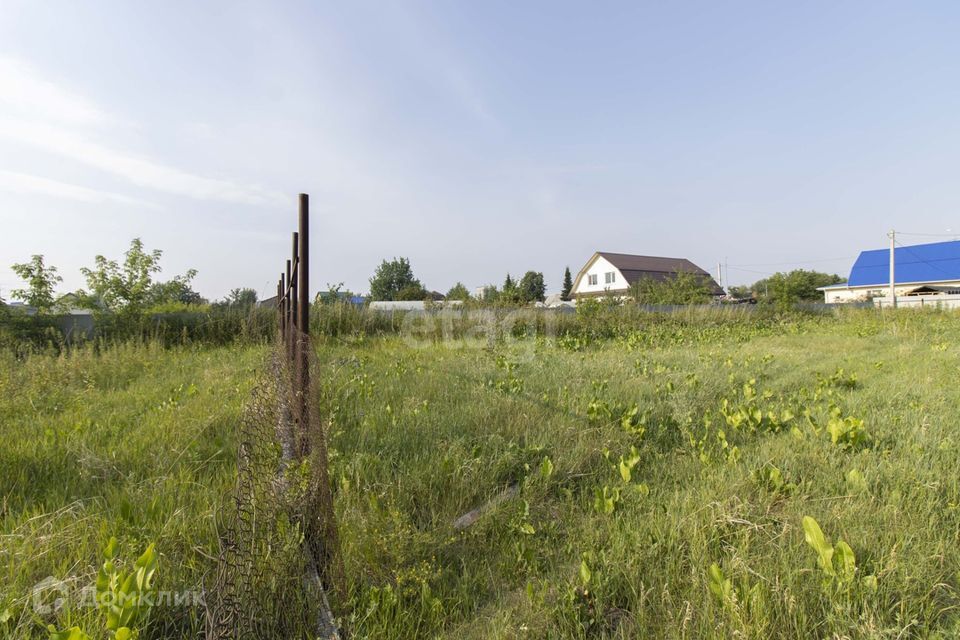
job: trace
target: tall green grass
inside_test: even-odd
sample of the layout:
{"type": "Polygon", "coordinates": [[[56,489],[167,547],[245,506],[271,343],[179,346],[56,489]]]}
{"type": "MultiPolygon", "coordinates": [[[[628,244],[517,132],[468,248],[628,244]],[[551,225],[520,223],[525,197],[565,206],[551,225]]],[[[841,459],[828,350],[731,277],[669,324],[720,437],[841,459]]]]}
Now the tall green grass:
{"type": "MultiPolygon", "coordinates": [[[[160,552],[159,588],[176,592],[201,592],[203,574],[211,568],[217,544],[214,509],[233,486],[237,427],[242,407],[255,380],[262,375],[265,347],[239,347],[217,350],[186,347],[167,349],[156,343],[131,343],[102,349],[78,348],[58,356],[36,355],[22,359],[0,352],[0,619],[0,637],[47,637],[42,623],[79,624],[95,637],[104,637],[100,616],[71,599],[58,615],[38,616],[34,611],[31,587],[49,577],[66,581],[74,593],[93,582],[102,550],[111,536],[119,538],[123,557],[133,560],[152,541],[160,552]]],[[[203,628],[203,607],[179,606],[158,609],[147,637],[195,637],[203,628]]]]}
{"type": "Polygon", "coordinates": [[[960,488],[954,469],[960,435],[956,423],[958,353],[949,338],[960,322],[947,314],[885,316],[857,313],[848,318],[677,332],[660,328],[633,329],[618,339],[570,347],[508,343],[484,350],[390,340],[321,347],[334,457],[333,478],[354,608],[350,624],[359,638],[682,637],[954,637],[957,632],[960,488]],[[876,575],[876,591],[858,584],[843,595],[826,588],[800,525],[805,514],[816,517],[829,537],[847,540],[858,557],[858,576],[876,575]],[[755,407],[778,416],[755,431],[733,429],[719,412],[724,402],[742,405],[749,380],[757,393],[755,407]],[[843,416],[864,420],[870,444],[854,449],[832,444],[826,429],[834,405],[843,416]],[[493,507],[465,532],[454,531],[453,521],[515,484],[520,494],[493,507]],[[709,590],[709,567],[716,562],[732,582],[732,597],[722,602],[709,590]],[[639,457],[626,483],[618,463],[639,457]],[[781,473],[783,487],[764,481],[764,469],[781,473]],[[866,485],[853,487],[846,477],[856,469],[866,485]]]}
{"type": "MultiPolygon", "coordinates": [[[[809,638],[950,638],[959,635],[960,481],[955,471],[960,437],[957,421],[960,317],[946,313],[923,313],[814,315],[714,312],[664,315],[603,309],[566,318],[556,334],[510,329],[479,338],[470,328],[402,336],[390,320],[347,309],[318,311],[316,345],[323,417],[329,423],[331,471],[348,584],[344,623],[358,638],[809,638]],[[856,579],[841,588],[825,577],[801,528],[804,516],[813,516],[833,542],[843,539],[856,554],[856,579]],[[861,422],[864,437],[831,439],[830,429],[861,422]],[[459,516],[486,505],[476,523],[462,531],[452,526],[459,516]],[[717,565],[726,586],[711,590],[711,565],[717,565]]],[[[235,345],[216,348],[129,343],[56,355],[0,356],[0,506],[1,634],[44,637],[42,623],[97,625],[86,609],[34,617],[29,588],[48,575],[86,585],[99,565],[99,549],[115,534],[128,558],[153,541],[161,555],[158,587],[175,591],[198,588],[216,553],[215,505],[232,489],[238,417],[252,385],[265,371],[266,347],[235,345]]],[[[202,630],[202,610],[195,607],[156,608],[143,638],[194,637],[202,630]]]]}

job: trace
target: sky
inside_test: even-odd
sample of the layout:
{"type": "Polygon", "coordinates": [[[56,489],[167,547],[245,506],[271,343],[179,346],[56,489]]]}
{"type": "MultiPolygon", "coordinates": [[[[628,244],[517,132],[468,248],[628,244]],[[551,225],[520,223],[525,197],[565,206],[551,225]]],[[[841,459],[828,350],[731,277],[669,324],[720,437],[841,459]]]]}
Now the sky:
{"type": "MultiPolygon", "coordinates": [[[[161,279],[196,268],[195,289],[212,300],[239,286],[272,295],[295,229],[297,193],[311,194],[311,284],[319,290],[333,283],[363,293],[379,261],[404,255],[427,288],[444,292],[459,280],[471,289],[531,270],[544,272],[549,292],[560,289],[564,266],[576,273],[596,250],[687,258],[713,273],[725,262],[724,284],[750,283],[774,271],[804,268],[847,274],[859,250],[885,247],[887,229],[919,234],[960,234],[960,4],[952,2],[568,2],[548,1],[166,2],[0,0],[0,297],[21,283],[7,266],[41,253],[63,275],[62,292],[85,286],[80,270],[100,254],[119,259],[134,237],[163,252],[161,279]]],[[[904,235],[905,245],[945,238],[904,235]]]]}

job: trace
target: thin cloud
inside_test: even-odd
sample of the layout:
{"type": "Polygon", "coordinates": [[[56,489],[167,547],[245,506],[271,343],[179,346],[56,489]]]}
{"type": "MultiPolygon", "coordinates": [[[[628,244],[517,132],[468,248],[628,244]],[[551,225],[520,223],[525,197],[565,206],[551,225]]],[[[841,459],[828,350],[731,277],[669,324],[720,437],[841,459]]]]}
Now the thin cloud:
{"type": "Polygon", "coordinates": [[[112,116],[87,99],[41,77],[32,66],[18,59],[0,56],[0,103],[10,111],[23,116],[47,120],[70,125],[89,126],[117,125],[119,119],[112,116]]]}
{"type": "Polygon", "coordinates": [[[200,199],[254,205],[274,205],[287,203],[289,199],[281,194],[254,186],[246,186],[225,180],[202,177],[140,157],[106,147],[62,128],[24,121],[6,120],[0,121],[0,136],[42,149],[47,152],[63,156],[127,180],[136,185],[171,194],[200,199]]]}
{"type": "MultiPolygon", "coordinates": [[[[288,199],[281,194],[252,185],[241,184],[228,180],[199,176],[174,167],[94,141],[108,129],[129,124],[81,95],[76,94],[41,76],[32,66],[14,58],[0,56],[0,137],[19,142],[78,162],[124,179],[135,185],[171,194],[198,199],[250,205],[278,205],[287,203],[288,199]]],[[[80,191],[59,190],[61,197],[77,197],[80,191]]],[[[98,190],[91,189],[82,196],[87,197],[98,190]]],[[[31,188],[39,188],[39,183],[32,183],[31,188]]],[[[17,183],[22,187],[27,183],[21,180],[17,183]]],[[[58,182],[51,179],[47,187],[58,182]]]]}
{"type": "Polygon", "coordinates": [[[28,174],[4,170],[0,170],[0,190],[8,192],[35,195],[40,195],[82,202],[95,203],[114,203],[158,210],[160,206],[154,203],[106,191],[81,186],[28,174]]]}

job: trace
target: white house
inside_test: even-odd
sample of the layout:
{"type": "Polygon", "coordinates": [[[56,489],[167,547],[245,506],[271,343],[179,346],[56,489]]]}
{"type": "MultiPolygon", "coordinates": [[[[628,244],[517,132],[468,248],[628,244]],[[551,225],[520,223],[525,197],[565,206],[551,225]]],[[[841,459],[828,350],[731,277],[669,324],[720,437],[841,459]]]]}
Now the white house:
{"type": "Polygon", "coordinates": [[[615,295],[625,295],[632,284],[643,278],[648,278],[661,281],[675,277],[680,272],[693,274],[704,278],[712,290],[713,296],[721,296],[725,293],[706,271],[686,259],[637,255],[605,252],[596,252],[578,273],[573,283],[571,293],[572,297],[581,297],[615,295]]]}
{"type": "MultiPolygon", "coordinates": [[[[927,244],[896,247],[894,255],[894,288],[898,306],[925,306],[929,304],[954,307],[960,295],[960,240],[927,244]]],[[[890,254],[888,249],[862,251],[851,269],[848,282],[819,288],[823,292],[825,303],[841,303],[876,300],[878,304],[889,304],[889,262],[890,254]]]]}

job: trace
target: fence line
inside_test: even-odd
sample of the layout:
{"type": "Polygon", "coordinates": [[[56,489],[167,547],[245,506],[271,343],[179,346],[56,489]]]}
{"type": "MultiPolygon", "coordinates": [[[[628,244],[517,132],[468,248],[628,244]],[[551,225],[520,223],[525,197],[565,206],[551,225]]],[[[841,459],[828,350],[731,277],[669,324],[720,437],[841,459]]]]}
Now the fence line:
{"type": "Polygon", "coordinates": [[[317,394],[310,373],[313,360],[309,328],[309,197],[300,193],[298,230],[292,234],[291,254],[277,284],[277,339],[272,361],[272,381],[258,386],[247,408],[241,430],[238,457],[238,481],[233,507],[224,522],[218,567],[208,603],[207,640],[272,637],[302,637],[304,630],[319,638],[341,638],[334,616],[337,598],[344,599],[345,588],[327,466],[326,435],[316,405],[317,394]]]}

